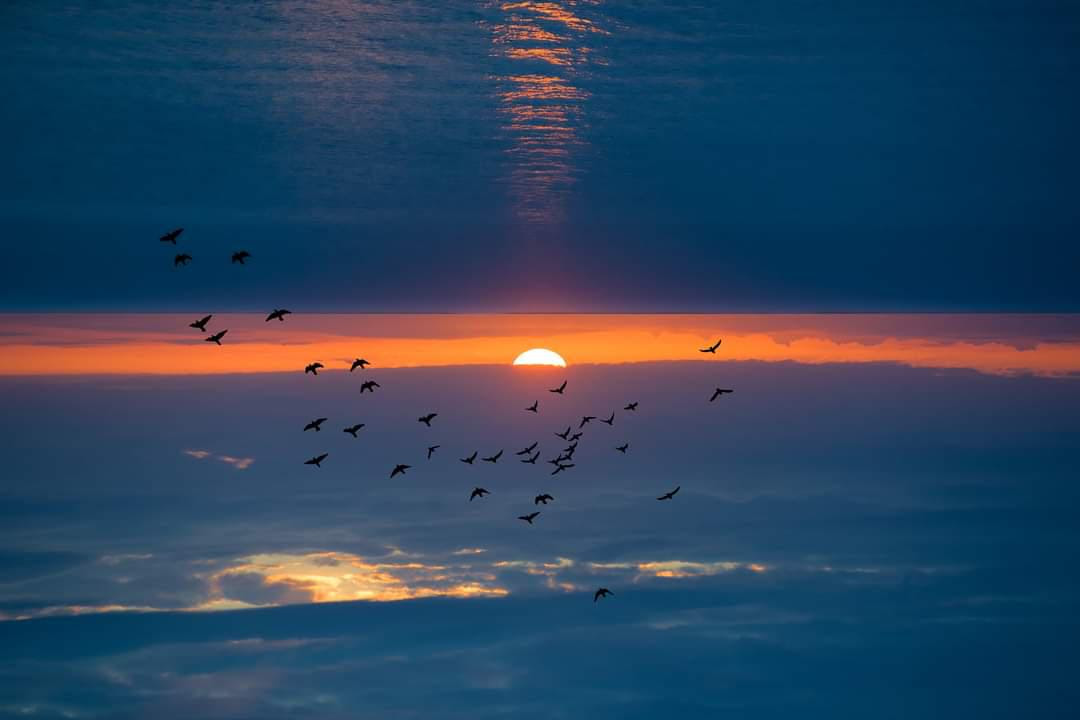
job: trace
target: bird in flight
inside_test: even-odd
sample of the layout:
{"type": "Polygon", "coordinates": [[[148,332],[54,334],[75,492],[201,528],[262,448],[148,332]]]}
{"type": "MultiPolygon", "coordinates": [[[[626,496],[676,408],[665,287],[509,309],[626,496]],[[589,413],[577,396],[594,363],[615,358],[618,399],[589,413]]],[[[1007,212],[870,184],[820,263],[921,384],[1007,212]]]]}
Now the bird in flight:
{"type": "Polygon", "coordinates": [[[567,385],[567,381],[565,380],[559,387],[549,390],[549,392],[559,394],[564,394],[565,389],[567,385]]]}
{"type": "Polygon", "coordinates": [[[677,486],[676,488],[669,492],[664,494],[656,499],[658,500],[671,500],[680,490],[681,486],[677,486]]]}
{"type": "Polygon", "coordinates": [[[525,521],[532,525],[534,520],[540,513],[538,510],[523,516],[518,516],[518,519],[525,521]]]}
{"type": "Polygon", "coordinates": [[[412,466],[405,464],[396,464],[390,475],[391,479],[400,474],[405,474],[406,470],[412,466]]]}
{"type": "Polygon", "coordinates": [[[316,431],[321,431],[321,424],[325,422],[328,419],[324,417],[313,420],[304,427],[305,432],[312,429],[316,431]]]}
{"type": "Polygon", "coordinates": [[[173,230],[165,234],[159,238],[161,242],[169,242],[175,245],[178,237],[185,229],[181,227],[173,230]]]}
{"type": "Polygon", "coordinates": [[[546,505],[549,501],[553,501],[554,497],[549,494],[546,493],[539,495],[534,498],[534,505],[542,504],[546,505]]]}
{"type": "Polygon", "coordinates": [[[569,425],[565,432],[561,433],[555,433],[556,436],[566,440],[569,438],[572,429],[569,425]]]}
{"type": "Polygon", "coordinates": [[[354,371],[358,367],[364,370],[366,366],[370,364],[366,359],[360,358],[356,358],[352,363],[350,368],[350,372],[354,371]]]}
{"type": "Polygon", "coordinates": [[[440,445],[436,445],[427,447],[427,458],[429,461],[435,451],[441,447],[440,445]]]}
{"type": "Polygon", "coordinates": [[[439,414],[435,413],[429,413],[425,415],[418,418],[418,422],[424,423],[427,427],[431,427],[431,421],[439,414]]]}
{"type": "Polygon", "coordinates": [[[279,309],[275,308],[271,313],[269,313],[264,322],[268,322],[276,318],[279,322],[283,322],[284,316],[288,314],[292,314],[290,310],[284,309],[279,309]]]}
{"type": "Polygon", "coordinates": [[[484,462],[496,463],[503,454],[503,450],[501,450],[493,456],[482,458],[484,462]]]}
{"type": "Polygon", "coordinates": [[[578,443],[573,441],[567,448],[565,448],[563,452],[566,453],[568,457],[572,455],[576,450],[578,443]]]}
{"type": "Polygon", "coordinates": [[[615,416],[614,411],[608,419],[601,419],[601,422],[608,424],[609,426],[613,426],[615,416]]]}
{"type": "Polygon", "coordinates": [[[207,324],[214,315],[207,315],[200,319],[193,322],[188,325],[192,328],[198,329],[205,333],[207,324]]]}
{"type": "Polygon", "coordinates": [[[475,487],[472,491],[469,498],[470,502],[477,497],[483,498],[483,496],[490,494],[490,491],[480,487],[475,487]]]}
{"type": "Polygon", "coordinates": [[[472,465],[476,459],[479,452],[475,450],[473,454],[465,458],[461,458],[460,461],[464,463],[472,465]]]}
{"type": "Polygon", "coordinates": [[[550,475],[555,475],[567,469],[574,467],[573,463],[568,464],[556,464],[556,469],[550,475]]]}
{"type": "Polygon", "coordinates": [[[624,407],[624,411],[636,411],[639,403],[635,401],[630,403],[624,407]]]}
{"type": "Polygon", "coordinates": [[[520,460],[522,463],[535,464],[540,454],[538,450],[534,455],[527,459],[520,460]]]}
{"type": "Polygon", "coordinates": [[[583,416],[581,421],[579,425],[579,429],[580,429],[593,420],[596,419],[595,416],[583,416]]]}
{"type": "Polygon", "coordinates": [[[354,438],[358,438],[357,432],[365,426],[365,423],[358,423],[350,427],[345,428],[343,431],[352,435],[354,438]]]}
{"type": "Polygon", "coordinates": [[[221,344],[221,340],[225,335],[229,331],[226,329],[211,335],[205,338],[204,341],[209,342],[213,342],[220,346],[221,344]]]}
{"type": "Polygon", "coordinates": [[[717,349],[722,344],[722,339],[718,339],[715,344],[699,350],[698,352],[715,354],[717,349]]]}
{"type": "Polygon", "coordinates": [[[239,250],[241,251],[234,252],[231,257],[231,263],[234,264],[238,263],[244,265],[246,259],[251,257],[251,255],[248,251],[244,250],[239,250]]]}
{"type": "Polygon", "coordinates": [[[596,602],[601,598],[605,598],[609,596],[614,596],[614,593],[607,588],[601,587],[594,594],[594,603],[596,602]]]}
{"type": "Polygon", "coordinates": [[[537,400],[530,406],[524,409],[527,411],[535,413],[538,413],[538,400],[537,400]]]}
{"type": "Polygon", "coordinates": [[[305,375],[309,373],[318,376],[318,370],[324,367],[323,363],[317,362],[306,365],[305,370],[304,369],[305,375]]]}
{"type": "Polygon", "coordinates": [[[728,389],[716,388],[710,399],[710,402],[715,401],[719,397],[724,394],[729,394],[735,391],[732,389],[728,389]]]}
{"type": "Polygon", "coordinates": [[[174,257],[174,267],[184,266],[193,259],[192,256],[186,253],[178,254],[174,257]]]}
{"type": "Polygon", "coordinates": [[[373,380],[369,380],[362,383],[360,390],[360,394],[362,394],[366,391],[369,391],[373,393],[375,388],[382,386],[373,380]]]}
{"type": "Polygon", "coordinates": [[[581,438],[583,434],[584,433],[578,432],[573,434],[567,439],[571,442],[575,442],[581,438]]]}
{"type": "Polygon", "coordinates": [[[545,461],[549,464],[557,466],[564,461],[568,459],[564,454],[560,454],[558,457],[545,461]]]}
{"type": "Polygon", "coordinates": [[[309,465],[313,465],[321,468],[321,462],[328,457],[328,453],[324,453],[314,457],[304,462],[304,464],[309,465]]]}
{"type": "Polygon", "coordinates": [[[530,455],[537,446],[539,442],[534,442],[529,446],[515,453],[517,455],[530,455]]]}
{"type": "Polygon", "coordinates": [[[616,450],[624,454],[626,453],[629,446],[628,443],[627,443],[620,446],[616,446],[616,450]]]}

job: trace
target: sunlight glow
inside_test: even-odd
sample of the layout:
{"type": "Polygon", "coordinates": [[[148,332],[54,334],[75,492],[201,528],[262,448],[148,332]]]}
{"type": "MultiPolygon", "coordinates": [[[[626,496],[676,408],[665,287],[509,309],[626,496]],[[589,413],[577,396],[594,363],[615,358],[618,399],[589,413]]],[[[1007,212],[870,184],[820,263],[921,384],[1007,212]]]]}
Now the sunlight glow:
{"type": "Polygon", "coordinates": [[[546,365],[551,366],[566,367],[566,362],[560,355],[550,350],[541,348],[534,348],[521,353],[517,356],[512,365],[546,365]]]}

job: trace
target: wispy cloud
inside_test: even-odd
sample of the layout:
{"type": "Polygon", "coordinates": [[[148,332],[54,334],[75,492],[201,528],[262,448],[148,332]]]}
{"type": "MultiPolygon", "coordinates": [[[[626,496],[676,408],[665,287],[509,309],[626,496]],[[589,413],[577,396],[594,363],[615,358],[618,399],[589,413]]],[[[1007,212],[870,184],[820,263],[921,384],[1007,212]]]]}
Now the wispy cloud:
{"type": "Polygon", "coordinates": [[[230,465],[238,470],[243,470],[248,468],[255,462],[255,458],[249,457],[237,457],[229,455],[214,455],[210,451],[198,449],[185,449],[183,453],[194,458],[201,460],[211,457],[222,462],[230,465]]]}

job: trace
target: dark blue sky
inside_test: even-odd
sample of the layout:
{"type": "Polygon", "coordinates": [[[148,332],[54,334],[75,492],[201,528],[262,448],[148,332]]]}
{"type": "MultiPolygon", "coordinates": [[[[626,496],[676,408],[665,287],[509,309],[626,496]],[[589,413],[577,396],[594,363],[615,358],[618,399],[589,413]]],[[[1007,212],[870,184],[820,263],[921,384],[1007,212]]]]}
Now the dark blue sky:
{"type": "Polygon", "coordinates": [[[308,310],[1076,310],[1080,300],[1075,280],[1080,108],[1074,88],[1080,64],[1080,6],[1031,0],[872,2],[585,3],[511,8],[495,2],[288,4],[167,8],[155,3],[25,3],[6,6],[0,26],[0,144],[7,170],[0,179],[1,309],[255,309],[278,302],[308,310]],[[175,274],[157,236],[178,224],[188,228],[180,246],[195,256],[193,266],[175,274]],[[256,255],[249,268],[228,267],[228,253],[242,246],[256,255]]]}

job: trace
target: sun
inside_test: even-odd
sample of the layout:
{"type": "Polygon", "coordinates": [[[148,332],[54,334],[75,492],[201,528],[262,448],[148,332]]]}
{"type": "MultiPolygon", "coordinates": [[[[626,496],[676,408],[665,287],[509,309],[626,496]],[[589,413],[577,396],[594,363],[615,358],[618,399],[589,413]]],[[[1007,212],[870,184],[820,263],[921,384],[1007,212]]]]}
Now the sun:
{"type": "Polygon", "coordinates": [[[566,367],[566,362],[560,355],[550,350],[542,348],[533,348],[523,352],[514,360],[513,365],[540,365],[566,367]]]}

